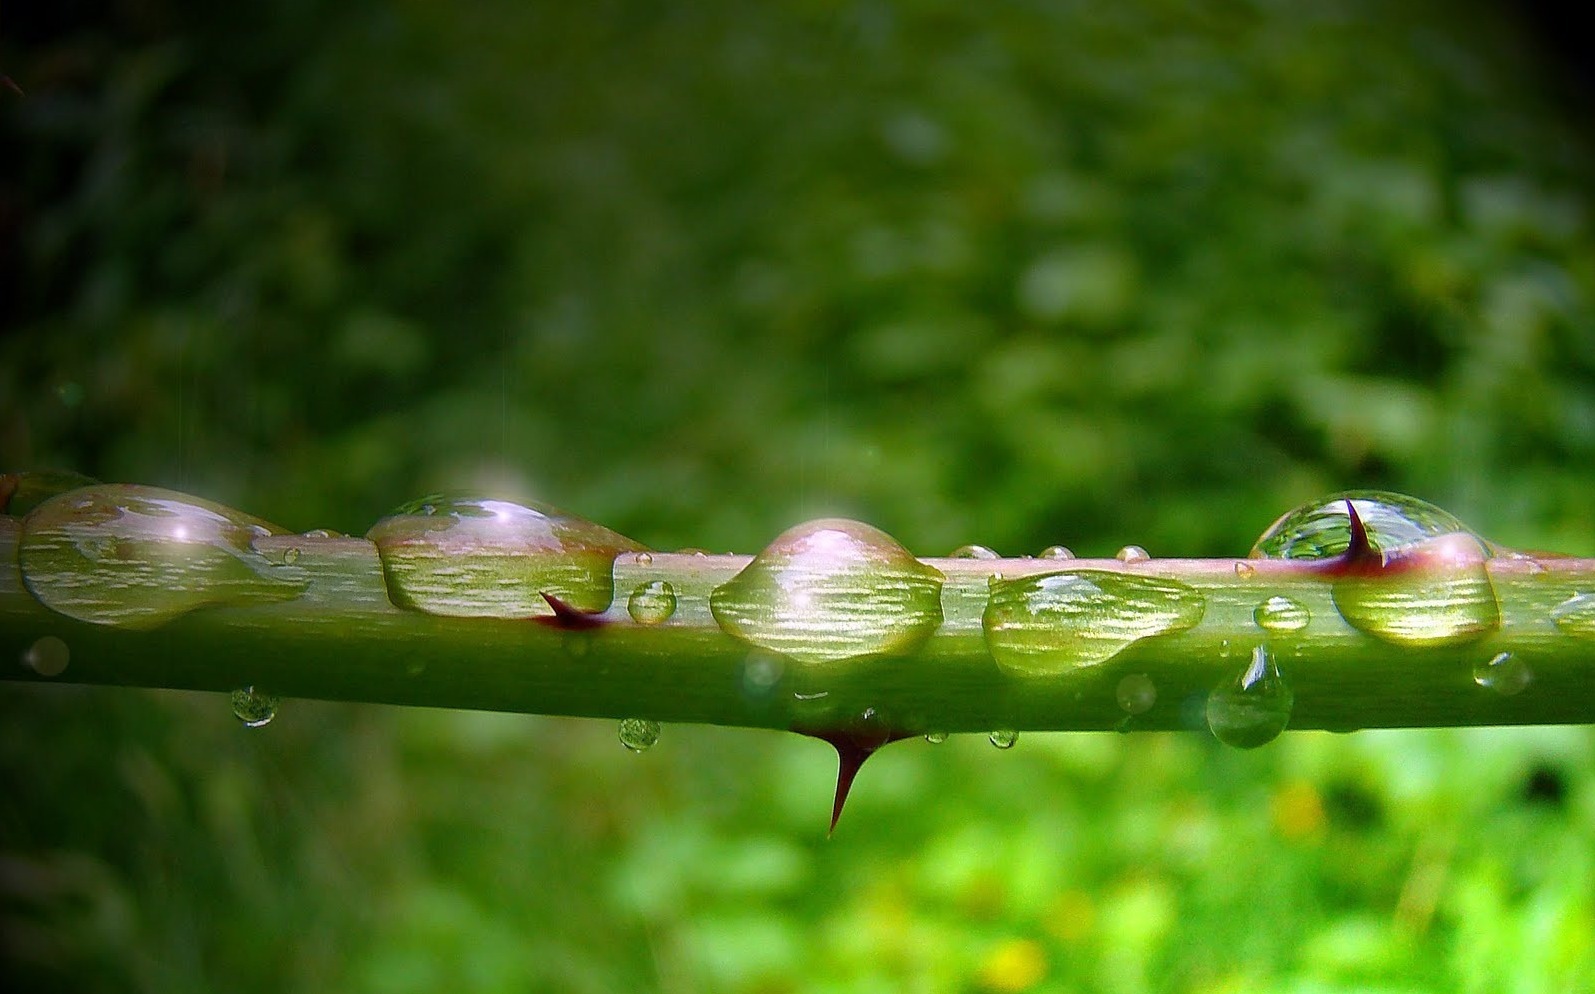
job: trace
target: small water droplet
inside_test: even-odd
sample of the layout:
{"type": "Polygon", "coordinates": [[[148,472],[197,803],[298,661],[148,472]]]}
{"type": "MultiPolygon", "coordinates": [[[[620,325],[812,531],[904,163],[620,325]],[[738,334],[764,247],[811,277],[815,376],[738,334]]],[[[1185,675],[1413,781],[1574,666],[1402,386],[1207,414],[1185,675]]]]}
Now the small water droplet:
{"type": "Polygon", "coordinates": [[[1134,673],[1124,676],[1118,683],[1116,689],[1116,699],[1119,707],[1130,715],[1138,715],[1146,712],[1154,706],[1157,696],[1156,686],[1151,677],[1143,673],[1134,673]]]}
{"type": "Polygon", "coordinates": [[[637,552],[634,557],[634,565],[641,566],[650,566],[653,562],[653,558],[651,554],[647,552],[637,552]]]}
{"type": "Polygon", "coordinates": [[[772,698],[784,674],[784,665],[779,657],[760,653],[751,653],[744,661],[742,669],[743,696],[756,703],[767,701],[772,698]]]}
{"type": "Polygon", "coordinates": [[[230,698],[232,711],[236,718],[247,727],[253,728],[263,726],[271,722],[276,715],[279,704],[278,698],[251,685],[232,691],[230,698]]]}
{"type": "Polygon", "coordinates": [[[1260,627],[1271,632],[1280,633],[1296,632],[1306,627],[1310,621],[1310,613],[1304,605],[1288,597],[1277,595],[1268,598],[1256,606],[1253,613],[1254,622],[1260,627]]]}
{"type": "Polygon", "coordinates": [[[676,610],[677,600],[673,586],[668,581],[654,580],[639,586],[633,591],[628,600],[628,611],[631,617],[640,624],[651,625],[662,623],[671,617],[676,610]]]}
{"type": "Polygon", "coordinates": [[[1214,736],[1227,745],[1239,748],[1255,748],[1273,740],[1287,727],[1294,702],[1294,695],[1271,653],[1263,645],[1253,649],[1250,665],[1239,677],[1216,688],[1208,695],[1205,708],[1207,723],[1214,736]]]}
{"type": "Polygon", "coordinates": [[[925,741],[931,744],[940,744],[946,742],[950,735],[944,731],[933,731],[924,735],[925,741]]]}
{"type": "Polygon", "coordinates": [[[342,533],[331,529],[321,528],[317,528],[303,533],[306,538],[318,539],[339,538],[343,538],[348,537],[342,533]]]}
{"type": "Polygon", "coordinates": [[[367,537],[377,545],[391,599],[398,605],[441,616],[526,618],[554,616],[544,593],[583,614],[606,611],[613,597],[613,561],[622,552],[641,550],[638,544],[601,526],[550,507],[488,498],[432,496],[403,506],[369,530],[367,537]]]}
{"type": "Polygon", "coordinates": [[[67,669],[70,657],[69,647],[65,641],[55,636],[44,636],[34,642],[23,655],[23,663],[40,676],[47,677],[57,677],[67,669]]]}
{"type": "Polygon", "coordinates": [[[296,547],[289,547],[282,553],[282,560],[285,565],[292,565],[297,563],[301,556],[300,550],[296,547]]]}
{"type": "Polygon", "coordinates": [[[998,553],[991,548],[976,544],[968,544],[959,547],[951,552],[948,558],[987,560],[1000,558],[998,553]]]}
{"type": "Polygon", "coordinates": [[[1103,663],[1141,639],[1188,630],[1201,621],[1206,601],[1197,590],[1176,580],[1108,571],[1082,569],[1020,577],[994,584],[982,619],[990,651],[1001,669],[1017,675],[1055,675],[1077,668],[1103,663]]]}
{"type": "Polygon", "coordinates": [[[1474,667],[1473,678],[1477,685],[1494,691],[1503,696],[1513,696],[1523,691],[1532,680],[1533,674],[1527,664],[1510,652],[1503,651],[1474,667]]]}
{"type": "Polygon", "coordinates": [[[1010,749],[1017,743],[1018,733],[1013,730],[999,729],[991,732],[988,737],[992,745],[997,748],[1003,750],[1010,749]]]}
{"type": "Polygon", "coordinates": [[[709,557],[709,552],[705,549],[697,547],[685,547],[675,551],[677,555],[689,555],[695,557],[709,557]]]}
{"type": "Polygon", "coordinates": [[[641,753],[656,744],[661,734],[661,726],[659,722],[647,719],[629,718],[619,722],[619,738],[622,745],[627,749],[635,753],[641,753]]]}
{"type": "Polygon", "coordinates": [[[1572,636],[1587,639],[1595,638],[1595,594],[1582,594],[1571,598],[1553,609],[1551,615],[1554,622],[1561,631],[1572,636]]]}
{"type": "Polygon", "coordinates": [[[1127,545],[1117,552],[1117,558],[1126,563],[1138,563],[1150,560],[1151,556],[1144,548],[1134,545],[1127,545]]]}
{"type": "Polygon", "coordinates": [[[803,663],[820,663],[871,655],[900,655],[909,652],[930,636],[943,620],[940,600],[943,574],[916,559],[890,536],[863,523],[838,519],[825,519],[800,525],[780,535],[734,578],[714,590],[709,601],[712,613],[724,631],[756,647],[776,652],[803,663]]]}
{"type": "Polygon", "coordinates": [[[1257,571],[1254,565],[1245,561],[1237,560],[1234,565],[1234,571],[1237,577],[1246,578],[1253,576],[1257,571]]]}
{"type": "Polygon", "coordinates": [[[283,576],[277,566],[253,547],[255,538],[282,532],[253,517],[215,503],[158,488],[127,485],[98,485],[58,495],[39,504],[23,521],[18,557],[26,586],[48,608],[81,621],[130,628],[151,628],[200,607],[217,604],[246,605],[286,600],[298,595],[306,587],[303,576],[283,576]]]}
{"type": "Polygon", "coordinates": [[[1040,558],[1044,559],[1061,560],[1067,560],[1075,558],[1074,553],[1067,547],[1060,545],[1053,545],[1044,549],[1040,554],[1040,558]]]}

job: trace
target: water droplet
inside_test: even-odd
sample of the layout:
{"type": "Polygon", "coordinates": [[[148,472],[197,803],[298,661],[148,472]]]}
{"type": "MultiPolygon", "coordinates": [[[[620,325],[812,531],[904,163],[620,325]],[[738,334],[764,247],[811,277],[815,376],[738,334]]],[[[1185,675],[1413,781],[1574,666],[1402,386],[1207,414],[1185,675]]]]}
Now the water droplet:
{"type": "Polygon", "coordinates": [[[301,556],[300,550],[296,547],[289,547],[282,553],[282,562],[286,565],[292,565],[298,562],[301,556]]]}
{"type": "Polygon", "coordinates": [[[1494,691],[1503,696],[1513,696],[1524,690],[1532,680],[1533,673],[1526,663],[1509,652],[1501,652],[1474,667],[1473,680],[1480,686],[1494,691]]]}
{"type": "Polygon", "coordinates": [[[1595,637],[1595,594],[1583,594],[1571,598],[1556,607],[1551,614],[1552,619],[1560,630],[1572,636],[1589,639],[1595,637]]]}
{"type": "Polygon", "coordinates": [[[1243,561],[1236,561],[1234,565],[1234,571],[1237,577],[1246,578],[1253,576],[1256,572],[1256,568],[1253,564],[1243,561]]]}
{"type": "Polygon", "coordinates": [[[666,621],[676,610],[677,598],[673,587],[668,581],[656,580],[638,586],[631,594],[628,600],[628,611],[631,617],[640,624],[653,625],[666,621]]]}
{"type": "Polygon", "coordinates": [[[943,621],[940,597],[943,574],[919,561],[887,534],[862,523],[839,519],[824,519],[797,526],[778,537],[735,577],[712,592],[710,610],[724,631],[746,642],[808,664],[870,655],[907,653],[927,638],[943,621]]]}
{"type": "Polygon", "coordinates": [[[1126,563],[1138,563],[1150,560],[1151,556],[1144,548],[1134,545],[1127,545],[1117,552],[1117,558],[1126,563]]]}
{"type": "Polygon", "coordinates": [[[317,528],[303,533],[304,537],[315,539],[342,538],[347,538],[345,534],[334,530],[323,528],[317,528]]]}
{"type": "Polygon", "coordinates": [[[601,526],[548,507],[487,498],[433,496],[409,503],[375,525],[366,536],[377,545],[391,598],[396,604],[436,615],[460,617],[546,617],[555,614],[543,595],[547,594],[581,613],[603,612],[613,597],[613,561],[620,552],[640,550],[639,544],[601,526]]]}
{"type": "Polygon", "coordinates": [[[57,677],[67,669],[70,657],[69,647],[65,641],[55,636],[45,636],[33,642],[23,656],[23,663],[40,676],[47,677],[57,677]]]}
{"type": "Polygon", "coordinates": [[[43,502],[60,494],[95,485],[98,481],[85,475],[69,471],[41,471],[4,474],[0,474],[0,512],[19,517],[24,515],[43,502]]]}
{"type": "Polygon", "coordinates": [[[1253,649],[1251,663],[1238,679],[1214,689],[1208,696],[1205,709],[1208,726],[1216,738],[1227,745],[1239,748],[1255,748],[1274,740],[1287,727],[1294,702],[1294,695],[1271,653],[1263,645],[1253,649]]]}
{"type": "Polygon", "coordinates": [[[991,732],[988,738],[992,745],[999,749],[1005,750],[1010,749],[1016,744],[1018,737],[1018,732],[1011,730],[1000,729],[991,732]]]}
{"type": "Polygon", "coordinates": [[[651,554],[647,552],[639,552],[634,555],[634,565],[641,566],[650,566],[653,562],[653,558],[651,554]]]}
{"type": "Polygon", "coordinates": [[[1069,548],[1059,545],[1052,545],[1043,550],[1040,554],[1040,558],[1044,559],[1061,560],[1067,560],[1075,558],[1074,554],[1069,548]]]}
{"type": "Polygon", "coordinates": [[[1398,645],[1437,646],[1460,644],[1479,639],[1500,626],[1500,610],[1486,566],[1487,551],[1477,537],[1460,531],[1413,544],[1364,563],[1350,565],[1332,584],[1333,603],[1348,623],[1366,633],[1398,645]]]}
{"type": "Polygon", "coordinates": [[[991,548],[976,544],[969,544],[958,547],[950,554],[949,558],[955,558],[987,560],[1000,558],[998,553],[991,548]]]}
{"type": "Polygon", "coordinates": [[[634,753],[641,753],[656,744],[661,734],[661,726],[659,722],[647,719],[628,718],[621,721],[619,725],[619,739],[623,746],[634,753]]]}
{"type": "Polygon", "coordinates": [[[1116,688],[1116,699],[1119,706],[1130,715],[1139,715],[1151,709],[1156,702],[1157,694],[1155,683],[1146,673],[1132,673],[1121,678],[1116,688]]]}
{"type": "Polygon", "coordinates": [[[679,555],[690,555],[694,557],[708,557],[709,553],[706,549],[695,547],[684,547],[675,552],[679,555]]]}
{"type": "Polygon", "coordinates": [[[262,691],[251,685],[233,691],[230,697],[231,709],[236,718],[247,727],[253,728],[263,726],[271,722],[276,715],[279,704],[278,698],[262,691]]]}
{"type": "Polygon", "coordinates": [[[275,565],[252,546],[255,538],[284,531],[241,512],[208,501],[157,488],[127,485],[98,485],[55,496],[38,505],[23,521],[19,558],[25,584],[41,604],[80,621],[131,628],[151,628],[202,606],[256,604],[291,599],[307,586],[303,571],[275,565]]]}
{"type": "Polygon", "coordinates": [[[924,735],[925,741],[931,744],[940,744],[946,742],[950,735],[944,731],[933,731],[924,735]]]}
{"type": "Polygon", "coordinates": [[[1206,601],[1196,589],[1174,579],[1083,569],[1015,578],[994,585],[983,618],[990,650],[999,667],[1017,675],[1048,675],[1105,662],[1140,639],[1187,630],[1201,622],[1206,601]]]}
{"type": "Polygon", "coordinates": [[[1251,553],[1252,558],[1321,560],[1341,555],[1351,546],[1351,526],[1346,504],[1351,501],[1374,549],[1387,555],[1414,544],[1443,535],[1473,532],[1453,515],[1425,501],[1395,493],[1372,490],[1355,490],[1337,493],[1303,505],[1283,515],[1258,539],[1251,553]]]}
{"type": "Polygon", "coordinates": [[[1253,613],[1254,622],[1260,627],[1273,633],[1286,633],[1299,631],[1307,626],[1310,621],[1310,613],[1304,605],[1288,597],[1277,595],[1268,598],[1256,606],[1253,613]]]}
{"type": "Polygon", "coordinates": [[[743,696],[756,703],[766,702],[772,698],[784,674],[784,665],[779,657],[758,653],[751,653],[744,661],[742,669],[743,696]]]}

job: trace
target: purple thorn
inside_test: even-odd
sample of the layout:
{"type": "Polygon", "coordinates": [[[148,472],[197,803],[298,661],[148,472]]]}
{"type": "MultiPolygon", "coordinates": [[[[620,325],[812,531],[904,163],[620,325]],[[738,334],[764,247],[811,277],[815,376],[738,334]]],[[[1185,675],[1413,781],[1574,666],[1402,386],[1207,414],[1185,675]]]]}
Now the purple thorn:
{"type": "Polygon", "coordinates": [[[545,600],[553,612],[552,616],[535,616],[532,620],[544,625],[564,630],[588,630],[600,627],[607,623],[600,617],[604,612],[589,612],[581,610],[546,592],[540,592],[540,596],[545,600]]]}

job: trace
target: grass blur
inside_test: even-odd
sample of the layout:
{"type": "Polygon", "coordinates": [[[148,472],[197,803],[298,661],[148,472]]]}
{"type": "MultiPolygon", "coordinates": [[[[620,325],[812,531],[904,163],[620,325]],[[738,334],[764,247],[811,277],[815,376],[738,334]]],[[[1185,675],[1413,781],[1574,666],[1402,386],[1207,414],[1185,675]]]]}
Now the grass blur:
{"type": "MultiPolygon", "coordinates": [[[[1335,488],[1378,485],[1430,498],[1506,544],[1595,555],[1595,271],[1589,97],[1505,8],[1450,3],[1002,4],[834,2],[634,4],[291,2],[262,6],[84,0],[7,13],[0,34],[0,125],[0,468],[60,468],[191,491],[292,527],[362,532],[391,506],[441,486],[535,494],[656,547],[754,551],[789,524],[826,513],[867,519],[925,555],[975,541],[1017,555],[1058,543],[1099,556],[1133,541],[1160,555],[1238,555],[1284,509],[1335,488]]],[[[641,757],[622,751],[608,722],[290,702],[266,729],[239,729],[220,696],[0,684],[0,938],[7,991],[519,991],[1562,992],[1595,987],[1595,740],[1586,728],[1289,735],[1252,754],[1189,735],[1026,735],[1007,753],[974,738],[892,746],[864,770],[835,839],[823,838],[834,759],[823,744],[774,734],[673,726],[641,757]]]]}

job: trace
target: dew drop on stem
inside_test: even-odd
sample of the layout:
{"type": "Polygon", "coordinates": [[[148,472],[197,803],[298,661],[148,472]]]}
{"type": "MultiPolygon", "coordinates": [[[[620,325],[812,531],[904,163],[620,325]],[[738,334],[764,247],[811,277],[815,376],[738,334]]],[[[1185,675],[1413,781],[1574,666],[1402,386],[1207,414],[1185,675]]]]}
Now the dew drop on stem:
{"type": "Polygon", "coordinates": [[[32,643],[22,657],[25,665],[39,675],[45,677],[55,677],[60,675],[67,669],[70,658],[70,651],[66,642],[57,636],[44,636],[32,643]]]}
{"type": "Polygon", "coordinates": [[[991,732],[988,737],[991,744],[1001,750],[1007,750],[1013,748],[1018,739],[1018,734],[1015,730],[999,729],[991,732]]]}
{"type": "Polygon", "coordinates": [[[1248,667],[1238,677],[1215,688],[1208,696],[1205,708],[1207,723],[1214,736],[1227,745],[1239,748],[1256,748],[1273,740],[1287,727],[1294,702],[1294,695],[1272,655],[1265,646],[1256,646],[1248,667]]]}
{"type": "Polygon", "coordinates": [[[1532,681],[1533,675],[1529,666],[1511,652],[1503,651],[1476,665],[1473,672],[1474,682],[1481,687],[1491,690],[1503,696],[1514,696],[1524,690],[1532,681]]]}
{"type": "Polygon", "coordinates": [[[649,719],[629,718],[620,721],[618,730],[620,743],[631,752],[640,753],[647,750],[657,743],[661,734],[661,726],[659,722],[649,719]]]}
{"type": "Polygon", "coordinates": [[[277,697],[251,685],[234,690],[230,696],[231,709],[235,717],[246,727],[253,728],[265,726],[273,720],[277,713],[279,702],[277,697]]]}

